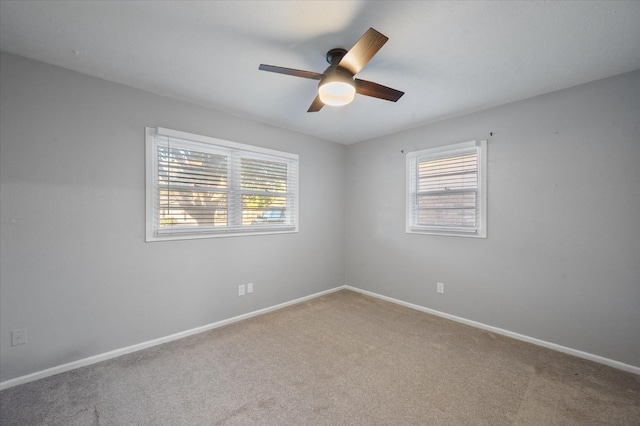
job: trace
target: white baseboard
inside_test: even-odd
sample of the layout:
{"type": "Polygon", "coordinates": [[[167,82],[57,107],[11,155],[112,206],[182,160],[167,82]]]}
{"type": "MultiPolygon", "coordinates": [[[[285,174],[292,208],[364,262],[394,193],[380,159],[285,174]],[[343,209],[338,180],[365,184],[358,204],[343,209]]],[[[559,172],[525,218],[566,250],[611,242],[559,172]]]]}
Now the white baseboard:
{"type": "Polygon", "coordinates": [[[640,367],[634,366],[596,355],[567,347],[510,331],[452,315],[382,295],[347,285],[343,288],[350,290],[383,300],[454,321],[505,336],[530,343],[550,349],[605,365],[621,370],[635,374],[640,376],[640,367]]]}
{"type": "Polygon", "coordinates": [[[0,391],[6,389],[61,373],[107,360],[158,345],[196,334],[223,326],[259,315],[274,311],[289,306],[300,303],[334,292],[344,289],[345,285],[331,289],[262,309],[227,319],[160,338],[118,349],[61,365],[5,381],[0,383],[0,391]]]}
{"type": "Polygon", "coordinates": [[[107,360],[206,331],[303,302],[344,289],[346,289],[437,316],[526,342],[592,361],[635,374],[640,375],[640,367],[634,366],[599,356],[524,335],[445,313],[347,285],[338,287],[248,313],[164,337],[144,342],[68,363],[5,381],[0,383],[0,391],[9,388],[107,360]]]}

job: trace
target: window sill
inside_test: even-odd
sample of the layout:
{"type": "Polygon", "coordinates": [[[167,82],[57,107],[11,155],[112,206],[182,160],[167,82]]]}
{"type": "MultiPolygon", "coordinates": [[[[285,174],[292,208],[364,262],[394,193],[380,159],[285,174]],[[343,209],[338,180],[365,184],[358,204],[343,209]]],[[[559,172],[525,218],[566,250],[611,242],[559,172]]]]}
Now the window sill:
{"type": "Polygon", "coordinates": [[[158,234],[151,233],[146,235],[146,242],[170,241],[177,240],[185,240],[198,239],[215,238],[234,237],[282,234],[298,233],[298,227],[288,227],[286,228],[272,228],[257,230],[248,230],[244,231],[232,230],[209,232],[169,232],[158,234]]]}
{"type": "Polygon", "coordinates": [[[408,234],[437,235],[440,236],[461,237],[470,238],[487,238],[486,232],[477,232],[453,231],[449,231],[430,229],[420,229],[412,228],[406,230],[407,235],[408,234]]]}

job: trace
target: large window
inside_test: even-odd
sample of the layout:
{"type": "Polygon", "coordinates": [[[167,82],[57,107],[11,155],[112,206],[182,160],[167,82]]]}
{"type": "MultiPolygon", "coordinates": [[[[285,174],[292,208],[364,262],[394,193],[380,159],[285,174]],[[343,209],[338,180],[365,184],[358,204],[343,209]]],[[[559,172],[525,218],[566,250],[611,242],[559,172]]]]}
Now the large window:
{"type": "Polygon", "coordinates": [[[297,232],[298,213],[298,159],[297,155],[161,128],[156,129],[146,128],[146,149],[147,169],[146,174],[147,200],[146,237],[147,241],[288,232],[297,232]]]}
{"type": "Polygon", "coordinates": [[[406,232],[486,238],[486,192],[486,141],[472,141],[463,143],[407,153],[407,207],[406,232]]]}

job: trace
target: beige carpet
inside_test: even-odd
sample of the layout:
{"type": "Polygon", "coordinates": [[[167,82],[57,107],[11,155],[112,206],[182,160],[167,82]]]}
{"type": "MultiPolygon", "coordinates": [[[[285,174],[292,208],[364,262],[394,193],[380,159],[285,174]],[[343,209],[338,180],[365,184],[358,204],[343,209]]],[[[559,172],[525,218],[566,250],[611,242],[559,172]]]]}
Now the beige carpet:
{"type": "Polygon", "coordinates": [[[4,425],[443,425],[640,425],[640,377],[621,371],[480,330],[349,291],[342,291],[205,333],[6,390],[0,393],[0,424],[4,425]]]}

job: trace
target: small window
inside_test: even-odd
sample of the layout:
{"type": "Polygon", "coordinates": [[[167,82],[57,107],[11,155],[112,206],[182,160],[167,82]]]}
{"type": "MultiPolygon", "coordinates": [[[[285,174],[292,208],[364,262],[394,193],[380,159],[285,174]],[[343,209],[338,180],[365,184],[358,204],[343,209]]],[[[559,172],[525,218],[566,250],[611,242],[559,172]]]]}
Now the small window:
{"type": "Polygon", "coordinates": [[[292,232],[298,231],[298,155],[291,154],[173,130],[146,128],[146,194],[147,202],[146,241],[292,232]]]}
{"type": "Polygon", "coordinates": [[[407,205],[406,232],[458,236],[486,238],[486,141],[473,141],[407,153],[407,205]]]}

